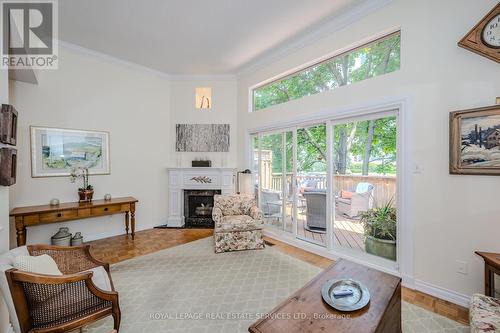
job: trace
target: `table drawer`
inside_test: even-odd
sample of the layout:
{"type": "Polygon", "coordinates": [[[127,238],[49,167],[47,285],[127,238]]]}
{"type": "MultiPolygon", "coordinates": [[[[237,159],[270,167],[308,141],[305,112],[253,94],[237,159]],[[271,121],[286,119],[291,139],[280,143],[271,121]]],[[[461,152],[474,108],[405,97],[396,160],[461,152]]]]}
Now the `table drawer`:
{"type": "Polygon", "coordinates": [[[39,214],[39,218],[40,222],[54,222],[77,218],[79,213],[75,210],[68,210],[66,211],[53,212],[47,213],[43,213],[39,214]]]}
{"type": "Polygon", "coordinates": [[[111,213],[120,212],[121,210],[121,205],[108,205],[110,206],[106,206],[91,208],[91,215],[102,215],[111,213]]]}

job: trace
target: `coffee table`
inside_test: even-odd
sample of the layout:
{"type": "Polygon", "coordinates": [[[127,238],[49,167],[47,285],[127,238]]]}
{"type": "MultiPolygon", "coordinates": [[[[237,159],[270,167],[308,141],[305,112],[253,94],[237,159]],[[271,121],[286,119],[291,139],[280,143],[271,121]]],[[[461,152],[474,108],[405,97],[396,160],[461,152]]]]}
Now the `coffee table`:
{"type": "Polygon", "coordinates": [[[401,278],[345,260],[340,260],[328,268],[261,319],[255,323],[249,328],[249,332],[254,333],[334,332],[373,333],[401,333],[401,278]],[[367,286],[371,296],[370,302],[365,308],[352,312],[343,312],[333,309],[323,301],[321,294],[321,288],[324,282],[331,279],[340,279],[342,278],[351,278],[360,282],[367,286]]]}

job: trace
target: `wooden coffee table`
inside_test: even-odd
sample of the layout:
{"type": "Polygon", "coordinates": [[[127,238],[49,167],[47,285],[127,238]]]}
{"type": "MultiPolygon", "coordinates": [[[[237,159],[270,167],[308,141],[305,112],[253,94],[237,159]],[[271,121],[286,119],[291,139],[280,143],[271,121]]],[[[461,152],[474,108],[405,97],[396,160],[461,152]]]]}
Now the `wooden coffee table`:
{"type": "Polygon", "coordinates": [[[256,333],[332,332],[375,333],[401,333],[401,278],[345,260],[341,260],[328,268],[316,277],[260,320],[255,323],[249,328],[249,332],[256,333]],[[330,279],[338,279],[340,278],[351,278],[366,285],[371,295],[370,303],[364,308],[353,312],[340,312],[330,307],[322,300],[321,289],[324,282],[330,279]]]}

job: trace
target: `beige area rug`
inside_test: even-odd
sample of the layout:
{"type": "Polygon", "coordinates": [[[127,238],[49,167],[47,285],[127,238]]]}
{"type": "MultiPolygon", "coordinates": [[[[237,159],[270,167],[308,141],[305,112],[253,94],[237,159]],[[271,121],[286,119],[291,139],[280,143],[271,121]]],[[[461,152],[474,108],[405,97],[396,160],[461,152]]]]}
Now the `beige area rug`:
{"type": "MultiPolygon", "coordinates": [[[[159,332],[199,333],[206,332],[229,333],[247,332],[250,325],[318,274],[321,269],[269,247],[260,250],[215,254],[213,250],[213,239],[210,237],[112,265],[111,269],[115,288],[119,292],[122,317],[120,333],[159,332]]],[[[404,303],[403,308],[403,332],[466,332],[466,328],[462,325],[409,304],[404,303]]],[[[89,326],[83,331],[99,333],[109,332],[112,327],[112,320],[108,318],[89,326]]]]}

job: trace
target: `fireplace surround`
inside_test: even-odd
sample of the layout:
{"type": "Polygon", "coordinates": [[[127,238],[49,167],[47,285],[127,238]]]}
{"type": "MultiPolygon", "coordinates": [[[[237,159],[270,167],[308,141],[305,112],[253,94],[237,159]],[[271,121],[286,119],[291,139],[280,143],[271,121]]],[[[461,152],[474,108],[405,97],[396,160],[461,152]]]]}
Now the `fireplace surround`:
{"type": "Polygon", "coordinates": [[[214,222],[212,218],[212,210],[214,203],[214,195],[221,194],[221,190],[195,190],[189,189],[184,191],[184,208],[185,228],[214,228],[214,222]]]}
{"type": "Polygon", "coordinates": [[[220,190],[222,195],[235,193],[235,178],[236,170],[232,168],[201,167],[191,168],[187,168],[167,168],[168,176],[168,186],[169,190],[168,199],[168,212],[167,227],[172,227],[177,228],[185,226],[189,217],[185,210],[185,191],[191,190],[210,191],[220,190]]]}

